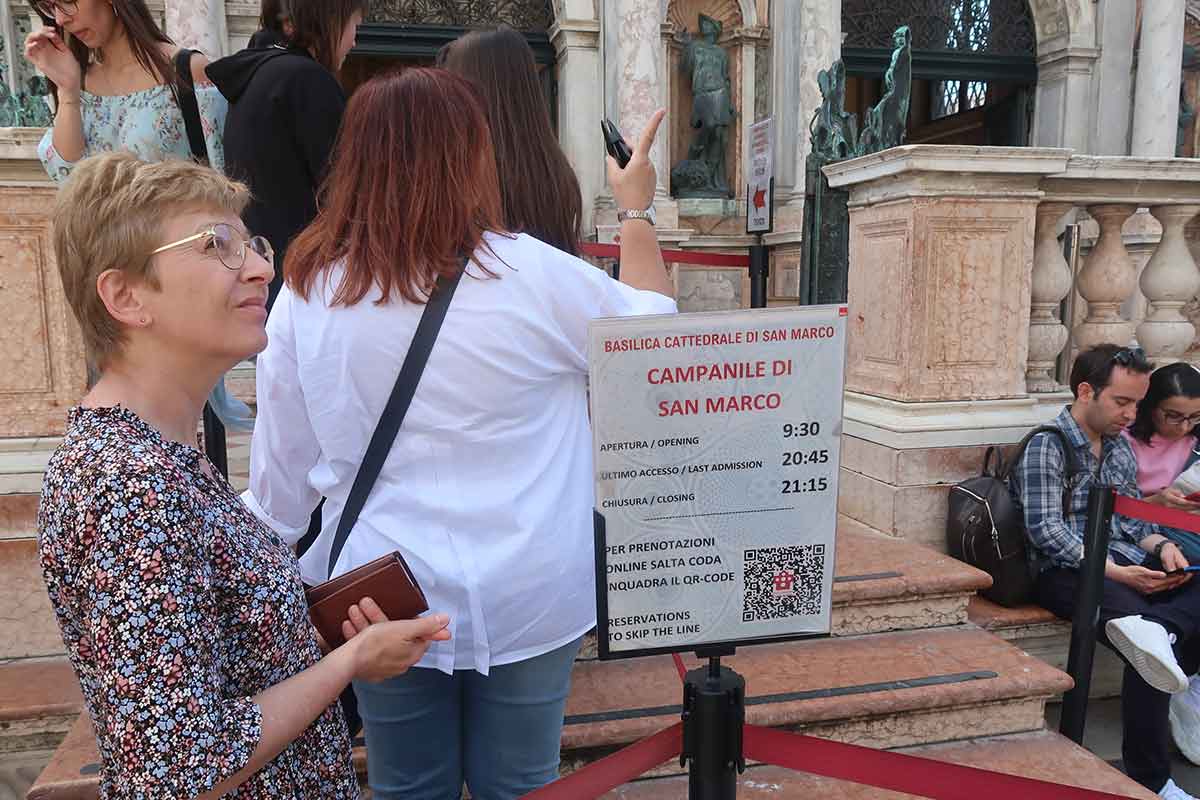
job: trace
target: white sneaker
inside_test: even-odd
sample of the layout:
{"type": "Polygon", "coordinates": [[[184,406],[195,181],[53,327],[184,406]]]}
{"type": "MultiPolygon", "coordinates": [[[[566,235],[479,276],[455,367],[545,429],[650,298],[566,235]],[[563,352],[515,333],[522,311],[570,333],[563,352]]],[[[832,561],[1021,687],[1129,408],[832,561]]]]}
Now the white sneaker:
{"type": "Polygon", "coordinates": [[[1169,779],[1167,783],[1157,792],[1158,796],[1167,800],[1198,800],[1194,796],[1185,791],[1175,784],[1174,779],[1169,779]]]}
{"type": "Polygon", "coordinates": [[[1107,624],[1106,630],[1109,640],[1150,686],[1160,691],[1173,694],[1185,691],[1188,687],[1188,679],[1180,667],[1172,650],[1170,636],[1162,625],[1145,619],[1138,614],[1110,620],[1107,624]]]}
{"type": "Polygon", "coordinates": [[[1174,742],[1182,754],[1193,764],[1200,765],[1200,677],[1193,676],[1189,682],[1189,690],[1172,696],[1169,708],[1169,723],[1174,742]]]}

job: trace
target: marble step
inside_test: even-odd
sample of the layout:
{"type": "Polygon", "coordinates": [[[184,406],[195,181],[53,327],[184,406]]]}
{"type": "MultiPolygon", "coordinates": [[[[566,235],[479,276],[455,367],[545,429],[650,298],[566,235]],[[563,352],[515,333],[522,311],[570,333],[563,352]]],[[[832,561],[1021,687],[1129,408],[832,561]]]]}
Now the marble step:
{"type": "Polygon", "coordinates": [[[0,586],[4,587],[0,595],[0,660],[63,655],[65,651],[61,636],[47,593],[39,565],[36,539],[0,539],[0,586]]]}
{"type": "MultiPolygon", "coordinates": [[[[1038,606],[1032,605],[1009,608],[998,605],[980,595],[969,600],[968,615],[971,622],[1058,669],[1065,670],[1068,658],[1071,623],[1038,606]]],[[[1096,699],[1119,696],[1125,665],[1112,650],[1100,645],[1095,652],[1089,697],[1096,699]]]]}
{"type": "MultiPolygon", "coordinates": [[[[968,621],[968,606],[978,589],[988,586],[986,574],[922,546],[882,535],[843,517],[838,535],[833,592],[833,632],[840,636],[955,625],[968,621]]],[[[36,495],[0,495],[0,526],[11,538],[0,537],[0,582],[6,589],[0,596],[0,659],[63,653],[63,647],[42,580],[36,546],[36,495]]],[[[595,660],[595,638],[589,637],[581,654],[581,660],[595,660]]]]}
{"type": "Polygon", "coordinates": [[[7,754],[56,748],[82,711],[82,698],[77,680],[69,663],[65,658],[15,660],[0,663],[0,761],[7,754]]]}
{"type": "MultiPolygon", "coordinates": [[[[954,628],[822,639],[749,648],[726,662],[747,677],[747,721],[878,748],[893,748],[966,738],[1042,730],[1045,699],[1069,687],[1068,677],[985,632],[968,626],[954,628]]],[[[677,722],[682,685],[670,656],[609,662],[579,663],[575,668],[563,734],[563,771],[570,772],[624,745],[677,722]]],[[[86,716],[56,753],[30,798],[85,798],[94,781],[97,757],[86,716]]],[[[355,755],[360,769],[367,756],[360,746],[355,755]]],[[[678,772],[677,761],[656,772],[678,772]]],[[[684,659],[690,668],[700,663],[691,657],[684,659]]]]}
{"type": "MultiPolygon", "coordinates": [[[[1153,800],[1157,797],[1099,758],[1057,734],[1043,731],[902,749],[911,755],[1127,796],[1139,800],[1153,800]]],[[[780,798],[820,798],[824,800],[908,800],[919,796],[832,779],[771,766],[753,766],[740,777],[737,793],[740,800],[776,800],[780,798]]],[[[603,796],[604,800],[686,800],[688,794],[687,777],[677,776],[631,782],[603,796]]]]}
{"type": "MultiPolygon", "coordinates": [[[[820,639],[747,648],[725,662],[745,676],[747,683],[747,721],[877,748],[894,748],[973,737],[1042,730],[1045,701],[1071,687],[1068,676],[972,625],[936,629],[820,639]]],[[[682,685],[669,655],[625,660],[576,664],[563,734],[564,768],[572,769],[677,722],[682,685]]],[[[689,669],[700,664],[695,658],[686,658],[689,669]]]]}
{"type": "Polygon", "coordinates": [[[0,494],[0,540],[36,537],[37,513],[39,494],[35,492],[24,493],[0,494]]]}

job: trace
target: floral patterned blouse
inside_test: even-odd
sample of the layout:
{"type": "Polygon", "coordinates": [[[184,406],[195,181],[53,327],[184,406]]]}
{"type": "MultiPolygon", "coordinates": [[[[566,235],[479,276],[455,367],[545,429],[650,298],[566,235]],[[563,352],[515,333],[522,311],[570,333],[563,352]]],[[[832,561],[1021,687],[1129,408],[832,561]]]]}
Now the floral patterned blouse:
{"type": "MultiPolygon", "coordinates": [[[[86,156],[119,150],[130,151],[143,160],[153,162],[174,158],[189,159],[192,155],[182,114],[169,87],[161,85],[126,95],[107,96],[81,92],[81,112],[86,156]]],[[[197,85],[195,89],[210,166],[224,172],[223,130],[228,107],[227,102],[214,85],[197,85]]],[[[65,181],[76,162],[65,160],[53,147],[53,127],[45,133],[37,150],[49,176],[59,184],[65,181]]]]}
{"type": "MultiPolygon", "coordinates": [[[[321,656],[308,615],[294,553],[254,517],[197,449],[169,441],[132,411],[120,407],[70,410],[66,435],[46,470],[39,512],[39,552],[48,591],[95,730],[102,762],[100,798],[183,798],[203,793],[244,767],[261,737],[261,711],[252,696],[314,664],[321,656]]],[[[360,797],[341,708],[334,703],[283,752],[227,797],[348,800],[360,797]]]]}

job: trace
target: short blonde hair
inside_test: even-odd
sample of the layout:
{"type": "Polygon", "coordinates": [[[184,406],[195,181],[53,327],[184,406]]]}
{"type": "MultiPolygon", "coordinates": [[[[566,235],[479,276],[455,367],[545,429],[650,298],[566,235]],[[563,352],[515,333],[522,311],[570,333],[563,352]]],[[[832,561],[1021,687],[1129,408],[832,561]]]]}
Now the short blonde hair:
{"type": "Polygon", "coordinates": [[[89,363],[102,371],[125,342],[121,326],[109,314],[97,291],[97,277],[106,270],[118,269],[157,288],[158,283],[150,264],[150,252],[161,245],[165,223],[177,214],[196,209],[210,209],[240,216],[250,197],[246,187],[209,168],[182,159],[148,163],[129,153],[110,153],[86,159],[78,164],[58,196],[54,212],[53,237],[56,260],[67,300],[81,327],[89,363]]]}

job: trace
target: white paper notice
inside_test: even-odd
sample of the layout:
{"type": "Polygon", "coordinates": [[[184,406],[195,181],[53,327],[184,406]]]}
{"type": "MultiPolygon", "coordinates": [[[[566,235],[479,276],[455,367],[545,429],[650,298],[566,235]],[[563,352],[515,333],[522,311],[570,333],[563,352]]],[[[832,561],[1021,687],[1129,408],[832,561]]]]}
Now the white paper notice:
{"type": "Polygon", "coordinates": [[[604,519],[604,549],[597,553],[601,656],[618,656],[829,632],[846,346],[846,307],[823,306],[599,320],[590,325],[591,412],[594,435],[597,510],[604,519]]]}

